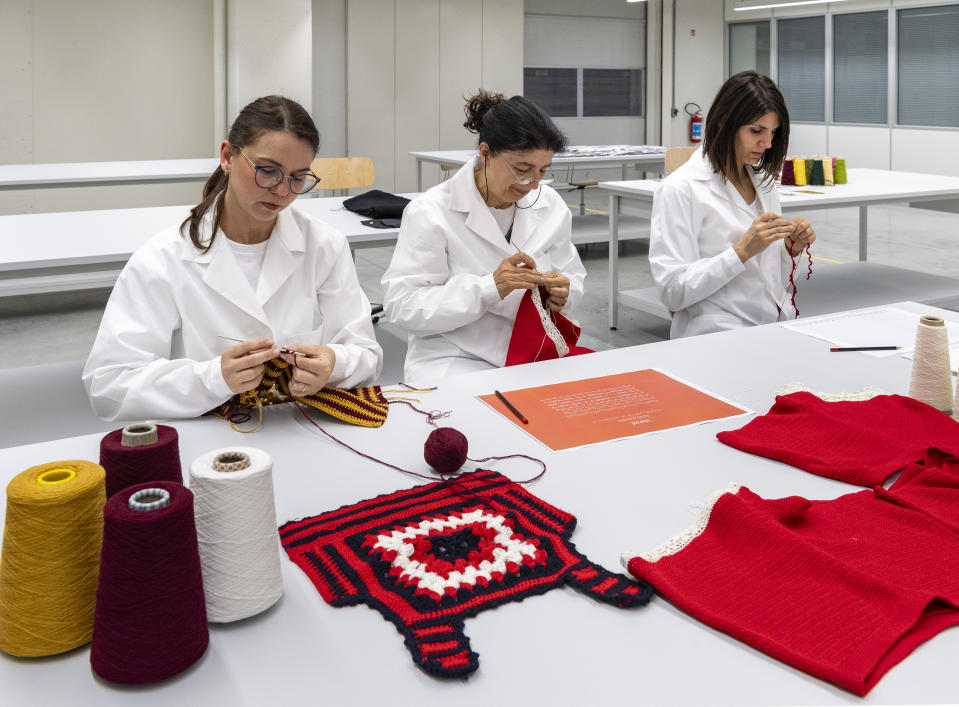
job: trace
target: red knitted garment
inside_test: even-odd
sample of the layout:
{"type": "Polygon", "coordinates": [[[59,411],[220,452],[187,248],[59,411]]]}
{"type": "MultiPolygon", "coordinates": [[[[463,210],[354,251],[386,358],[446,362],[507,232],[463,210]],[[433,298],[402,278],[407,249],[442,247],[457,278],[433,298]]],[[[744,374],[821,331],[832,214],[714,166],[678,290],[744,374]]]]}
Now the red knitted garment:
{"type": "Polygon", "coordinates": [[[738,430],[719,432],[716,437],[722,442],[739,450],[778,460],[815,474],[866,487],[882,484],[885,479],[908,464],[922,461],[926,448],[935,446],[959,454],[959,425],[947,415],[915,399],[897,395],[884,395],[863,401],[826,402],[807,391],[779,396],[767,414],[754,419],[738,430]]]}
{"type": "Polygon", "coordinates": [[[464,632],[464,620],[483,610],[568,585],[598,601],[623,608],[646,604],[653,588],[620,574],[613,574],[583,557],[569,540],[576,523],[575,517],[546,503],[499,473],[484,470],[471,473],[452,481],[439,482],[400,491],[281,526],[280,539],[291,560],[307,574],[325,600],[335,607],[365,603],[378,611],[400,631],[417,667],[437,677],[467,676],[478,668],[478,658],[464,632]]]}
{"type": "Polygon", "coordinates": [[[829,501],[809,501],[798,496],[766,501],[744,487],[731,487],[706,508],[703,521],[655,552],[642,555],[623,554],[623,563],[633,575],[651,583],[659,593],[690,615],[782,661],[862,696],[916,647],[944,629],[959,622],[959,556],[959,460],[931,450],[925,466],[910,465],[890,490],[861,491],[829,501]]]}
{"type": "MultiPolygon", "coordinates": [[[[544,324],[532,299],[534,295],[532,290],[528,290],[523,297],[515,321],[507,353],[505,365],[510,366],[559,358],[557,347],[551,338],[546,334],[544,324]]],[[[537,292],[547,314],[569,348],[569,355],[577,355],[594,352],[588,348],[575,346],[582,329],[558,312],[552,312],[545,303],[547,290],[542,286],[537,292]]]]}

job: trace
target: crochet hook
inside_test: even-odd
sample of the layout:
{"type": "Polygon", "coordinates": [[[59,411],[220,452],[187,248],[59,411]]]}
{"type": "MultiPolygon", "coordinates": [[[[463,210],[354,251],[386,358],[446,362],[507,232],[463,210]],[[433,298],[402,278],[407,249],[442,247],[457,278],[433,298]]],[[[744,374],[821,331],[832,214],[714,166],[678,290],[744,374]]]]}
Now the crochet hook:
{"type": "Polygon", "coordinates": [[[844,352],[867,351],[875,351],[898,350],[902,348],[901,346],[889,345],[885,346],[874,346],[852,347],[834,347],[830,348],[830,352],[844,352]]]}
{"type": "MultiPolygon", "coordinates": [[[[280,347],[278,352],[285,354],[308,357],[308,355],[302,352],[299,352],[291,348],[285,347],[280,347]]],[[[217,337],[223,339],[242,343],[243,340],[225,336],[221,335],[217,335],[217,337]]]]}

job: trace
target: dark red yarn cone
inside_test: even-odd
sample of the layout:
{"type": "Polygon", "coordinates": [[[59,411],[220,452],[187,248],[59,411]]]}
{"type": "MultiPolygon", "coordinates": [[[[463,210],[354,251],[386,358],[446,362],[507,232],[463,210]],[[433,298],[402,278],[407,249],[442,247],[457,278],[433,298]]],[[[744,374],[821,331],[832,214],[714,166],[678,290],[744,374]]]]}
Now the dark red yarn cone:
{"type": "Polygon", "coordinates": [[[171,481],[182,484],[182,474],[178,443],[178,435],[175,428],[164,425],[157,425],[158,439],[155,444],[132,447],[124,447],[121,443],[122,429],[112,431],[101,439],[99,463],[106,471],[105,485],[108,498],[126,487],[148,481],[171,481]]]}
{"type": "Polygon", "coordinates": [[[110,497],[104,509],[104,531],[90,661],[93,671],[101,678],[115,683],[142,684],[170,678],[188,668],[204,654],[209,640],[201,570],[194,519],[192,492],[181,484],[163,481],[139,484],[125,489],[110,497]],[[137,511],[129,508],[128,499],[134,492],[147,488],[167,489],[171,497],[169,506],[151,511],[137,511]]]}
{"type": "Polygon", "coordinates": [[[465,435],[453,428],[438,428],[429,435],[424,446],[424,458],[431,467],[441,474],[450,474],[460,469],[467,459],[468,449],[468,443],[465,435]]]}

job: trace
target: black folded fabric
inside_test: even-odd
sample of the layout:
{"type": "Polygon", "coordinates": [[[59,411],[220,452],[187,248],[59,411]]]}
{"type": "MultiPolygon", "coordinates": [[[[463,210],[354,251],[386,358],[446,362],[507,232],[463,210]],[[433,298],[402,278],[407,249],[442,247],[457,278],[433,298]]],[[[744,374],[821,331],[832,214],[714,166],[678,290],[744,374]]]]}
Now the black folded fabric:
{"type": "Polygon", "coordinates": [[[410,200],[404,197],[378,190],[372,190],[343,201],[343,206],[350,211],[375,219],[400,219],[404,209],[410,200]]]}

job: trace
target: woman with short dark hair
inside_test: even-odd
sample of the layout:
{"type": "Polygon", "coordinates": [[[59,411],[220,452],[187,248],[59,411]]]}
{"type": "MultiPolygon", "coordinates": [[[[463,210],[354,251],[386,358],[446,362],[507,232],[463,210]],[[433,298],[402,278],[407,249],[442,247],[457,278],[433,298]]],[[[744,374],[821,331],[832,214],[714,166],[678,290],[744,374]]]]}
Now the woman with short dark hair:
{"type": "Polygon", "coordinates": [[[544,286],[549,294],[545,306],[553,312],[568,311],[582,296],[585,270],[571,241],[571,210],[550,186],[553,154],[565,148],[565,138],[546,114],[527,98],[480,92],[467,101],[465,128],[478,134],[478,155],[448,180],[428,190],[407,206],[391,264],[383,277],[385,317],[410,334],[404,374],[407,383],[430,385],[449,375],[504,366],[515,320],[525,292],[544,286]]]}
{"type": "Polygon", "coordinates": [[[674,313],[670,337],[674,338],[796,318],[789,285],[793,259],[817,238],[812,228],[804,219],[784,220],[775,186],[789,144],[789,115],[782,95],[771,79],[749,70],[729,78],[719,91],[708,112],[702,148],[692,155],[688,162],[667,177],[654,197],[650,243],[650,266],[664,304],[674,313]]]}

